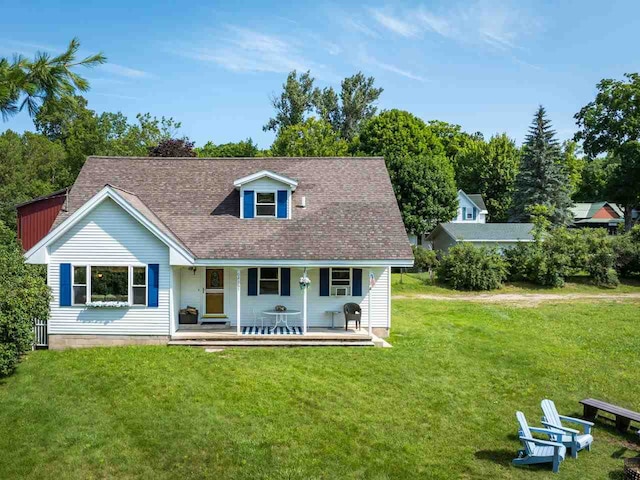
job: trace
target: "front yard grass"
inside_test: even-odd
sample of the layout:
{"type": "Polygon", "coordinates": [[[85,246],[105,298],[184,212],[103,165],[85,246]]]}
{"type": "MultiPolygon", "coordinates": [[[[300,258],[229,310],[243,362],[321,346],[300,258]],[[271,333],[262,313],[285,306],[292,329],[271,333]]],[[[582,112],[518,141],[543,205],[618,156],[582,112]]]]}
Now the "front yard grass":
{"type": "Polygon", "coordinates": [[[579,460],[567,459],[556,476],[547,467],[517,468],[509,464],[519,447],[514,412],[520,408],[532,423],[539,423],[539,402],[546,397],[554,399],[562,414],[580,414],[578,399],[591,396],[640,411],[639,379],[640,361],[637,338],[640,302],[550,303],[534,309],[464,302],[433,302],[415,299],[394,302],[393,349],[351,348],[228,350],[215,354],[192,348],[144,347],[34,352],[27,357],[14,375],[0,382],[0,478],[149,478],[334,479],[351,478],[384,479],[476,479],[597,479],[622,478],[622,458],[640,455],[637,435],[618,436],[609,425],[597,423],[593,452],[581,452],[579,460]]]}

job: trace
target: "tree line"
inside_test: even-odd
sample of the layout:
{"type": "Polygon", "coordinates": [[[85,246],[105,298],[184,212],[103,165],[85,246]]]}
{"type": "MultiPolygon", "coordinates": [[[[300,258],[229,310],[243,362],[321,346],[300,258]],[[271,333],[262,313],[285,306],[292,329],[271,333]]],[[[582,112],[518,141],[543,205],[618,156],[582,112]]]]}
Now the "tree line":
{"type": "Polygon", "coordinates": [[[74,71],[80,67],[97,67],[107,59],[100,53],[76,62],[75,56],[80,43],[74,39],[65,53],[54,57],[39,53],[33,61],[18,57],[11,61],[0,58],[0,108],[5,122],[23,108],[33,117],[36,133],[6,131],[0,135],[0,220],[12,226],[15,222],[14,204],[71,185],[88,155],[227,157],[283,156],[384,156],[407,230],[419,234],[428,232],[440,222],[449,221],[457,212],[457,189],[484,195],[491,222],[529,221],[533,206],[543,206],[550,223],[563,226],[571,222],[570,206],[576,201],[610,200],[622,204],[628,229],[631,225],[631,210],[640,203],[640,77],[636,74],[626,75],[624,80],[604,80],[597,85],[597,97],[576,114],[577,132],[573,139],[560,144],[543,107],[538,107],[523,145],[519,146],[503,132],[485,139],[482,134],[462,131],[461,126],[437,120],[424,120],[407,111],[392,109],[378,112],[377,103],[384,90],[360,72],[341,81],[340,88],[317,88],[311,72],[290,72],[279,93],[271,98],[274,113],[262,129],[276,133],[272,147],[262,151],[251,139],[221,144],[209,142],[199,147],[179,133],[182,124],[172,118],[158,118],[142,112],[132,121],[120,112],[95,113],[80,94],[89,88],[88,82],[74,71]]]}

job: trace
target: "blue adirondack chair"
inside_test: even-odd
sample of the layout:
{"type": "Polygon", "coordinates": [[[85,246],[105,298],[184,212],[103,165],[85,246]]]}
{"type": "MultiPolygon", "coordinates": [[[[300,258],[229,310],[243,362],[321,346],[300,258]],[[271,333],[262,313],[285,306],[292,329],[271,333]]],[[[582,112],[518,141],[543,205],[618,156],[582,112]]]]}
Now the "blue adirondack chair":
{"type": "Polygon", "coordinates": [[[544,399],[541,403],[541,407],[543,411],[542,424],[550,430],[557,433],[549,438],[560,443],[571,449],[571,457],[577,458],[579,450],[586,449],[590,452],[593,439],[591,432],[591,428],[594,424],[590,422],[580,419],[559,415],[553,400],[544,399]],[[563,425],[562,421],[580,425],[585,429],[582,435],[579,430],[568,428],[563,425]]]}
{"type": "Polygon", "coordinates": [[[515,465],[526,465],[544,463],[552,463],[552,468],[554,473],[558,472],[560,464],[565,459],[566,447],[560,443],[540,439],[532,437],[532,432],[550,435],[555,434],[550,430],[541,428],[529,427],[525,417],[523,413],[519,411],[515,413],[519,424],[519,436],[524,448],[518,452],[518,457],[511,462],[515,465]]]}

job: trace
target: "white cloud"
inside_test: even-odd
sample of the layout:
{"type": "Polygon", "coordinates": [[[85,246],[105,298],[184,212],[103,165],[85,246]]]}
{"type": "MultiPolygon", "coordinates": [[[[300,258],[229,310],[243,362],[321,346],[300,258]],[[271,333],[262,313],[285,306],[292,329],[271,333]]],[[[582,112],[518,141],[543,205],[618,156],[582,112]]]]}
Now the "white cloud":
{"type": "Polygon", "coordinates": [[[359,19],[346,15],[348,14],[341,15],[339,16],[340,22],[345,30],[349,31],[349,30],[358,32],[372,38],[378,38],[381,36],[364,22],[359,19]]]}
{"type": "Polygon", "coordinates": [[[373,18],[383,27],[399,35],[406,37],[416,37],[419,33],[419,28],[410,22],[390,15],[379,9],[371,9],[370,11],[373,18]]]}
{"type": "Polygon", "coordinates": [[[392,64],[386,63],[379,60],[363,53],[360,57],[361,62],[374,67],[411,79],[417,81],[423,82],[427,81],[425,78],[410,71],[392,64]]]}
{"type": "Polygon", "coordinates": [[[435,15],[432,13],[425,10],[420,10],[416,12],[415,18],[425,29],[446,37],[451,37],[455,36],[455,28],[446,18],[435,15]]]}
{"type": "Polygon", "coordinates": [[[505,51],[520,48],[519,42],[526,36],[540,29],[541,23],[535,15],[522,11],[507,0],[473,0],[474,1],[459,4],[445,11],[435,12],[422,5],[409,9],[404,9],[394,16],[375,9],[369,10],[373,19],[388,30],[405,37],[415,37],[431,33],[466,44],[480,44],[493,49],[505,51]]]}
{"type": "Polygon", "coordinates": [[[152,76],[147,72],[112,63],[105,63],[98,68],[103,71],[119,76],[130,78],[142,78],[152,76]]]}
{"type": "MultiPolygon", "coordinates": [[[[311,69],[320,76],[326,68],[303,57],[296,42],[279,36],[267,34],[246,28],[234,26],[227,26],[228,35],[221,39],[217,39],[211,47],[206,46],[188,47],[178,53],[193,59],[215,63],[229,70],[240,72],[262,72],[285,73],[294,70],[302,71],[311,69]]],[[[332,44],[331,46],[325,45],[330,52],[339,53],[338,46],[332,44]]]]}

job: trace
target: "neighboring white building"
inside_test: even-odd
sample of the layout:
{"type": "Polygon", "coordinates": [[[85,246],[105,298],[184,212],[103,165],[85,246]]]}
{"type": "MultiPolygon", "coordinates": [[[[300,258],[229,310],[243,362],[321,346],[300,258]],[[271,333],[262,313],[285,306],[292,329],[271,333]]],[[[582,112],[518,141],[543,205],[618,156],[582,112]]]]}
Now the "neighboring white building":
{"type": "Polygon", "coordinates": [[[463,222],[482,223],[486,223],[488,215],[488,212],[481,194],[466,194],[461,188],[458,192],[458,205],[457,216],[450,222],[457,223],[463,222]]]}
{"type": "Polygon", "coordinates": [[[70,192],[66,210],[61,212],[49,233],[25,254],[28,263],[47,265],[52,297],[48,334],[50,348],[137,343],[161,343],[225,338],[250,340],[266,335],[276,342],[295,334],[318,341],[329,338],[341,342],[339,335],[370,341],[373,333],[387,335],[391,324],[391,267],[412,266],[413,258],[383,158],[303,158],[193,159],[89,157],[70,192]],[[342,309],[347,302],[360,305],[362,330],[345,330],[342,309]],[[191,306],[199,311],[194,325],[181,324],[180,310],[191,306]],[[288,314],[272,314],[277,305],[286,306],[288,314]],[[269,329],[277,319],[281,325],[286,318],[286,329],[269,329]],[[302,288],[301,279],[310,281],[308,288],[302,288]]]}
{"type": "MultiPolygon", "coordinates": [[[[481,194],[467,194],[460,188],[457,195],[458,208],[456,217],[451,220],[452,223],[486,223],[488,216],[488,212],[481,194]]],[[[426,239],[428,234],[423,235],[419,243],[417,234],[408,234],[411,245],[427,245],[426,239]]]]}

